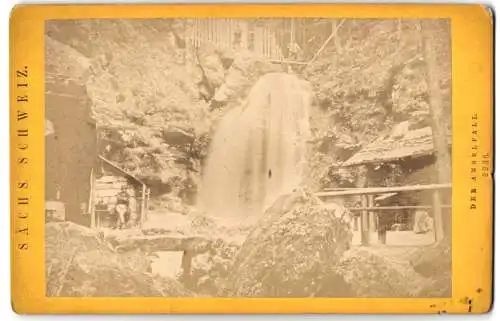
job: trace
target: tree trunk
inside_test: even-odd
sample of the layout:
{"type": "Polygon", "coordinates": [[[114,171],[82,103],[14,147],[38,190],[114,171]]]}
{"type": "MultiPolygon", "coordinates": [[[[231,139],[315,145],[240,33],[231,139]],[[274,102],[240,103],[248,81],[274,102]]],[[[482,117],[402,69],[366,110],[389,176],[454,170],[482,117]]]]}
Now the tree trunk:
{"type": "MultiPolygon", "coordinates": [[[[447,130],[445,120],[446,118],[443,111],[443,103],[438,74],[438,65],[436,59],[436,49],[435,38],[437,34],[436,29],[436,22],[431,20],[423,20],[421,23],[423,35],[423,43],[424,57],[426,64],[426,75],[429,93],[429,103],[433,140],[436,156],[436,162],[435,166],[437,174],[438,183],[447,183],[451,182],[451,162],[447,139],[447,130]]],[[[443,220],[441,208],[436,208],[434,221],[446,222],[448,225],[450,220],[443,220]]],[[[442,235],[444,231],[436,231],[436,235],[442,235]]],[[[451,230],[446,227],[445,230],[451,230]]]]}

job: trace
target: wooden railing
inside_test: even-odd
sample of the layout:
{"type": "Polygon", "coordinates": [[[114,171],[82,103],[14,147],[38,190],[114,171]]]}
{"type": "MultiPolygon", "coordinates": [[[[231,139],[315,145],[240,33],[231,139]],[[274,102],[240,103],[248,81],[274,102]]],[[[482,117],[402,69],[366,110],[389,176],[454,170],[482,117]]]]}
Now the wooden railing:
{"type": "Polygon", "coordinates": [[[422,190],[432,190],[451,189],[452,185],[451,183],[449,184],[439,184],[419,185],[405,186],[383,187],[377,187],[355,188],[349,188],[330,191],[321,192],[314,194],[318,197],[333,197],[353,195],[368,195],[381,194],[395,192],[424,191],[422,190]]]}
{"type": "Polygon", "coordinates": [[[445,190],[450,190],[453,184],[450,183],[446,184],[439,184],[419,185],[405,186],[383,187],[349,188],[342,188],[332,189],[314,194],[326,203],[335,198],[340,198],[350,196],[360,196],[362,199],[363,206],[359,207],[349,208],[350,211],[361,212],[361,242],[365,245],[369,243],[369,239],[370,229],[373,229],[375,218],[375,212],[390,211],[408,209],[431,209],[433,213],[434,223],[435,240],[439,241],[443,239],[445,235],[444,230],[442,209],[451,209],[451,205],[441,203],[440,191],[445,190]],[[373,205],[374,201],[373,196],[379,194],[405,192],[412,192],[414,191],[432,191],[433,195],[433,204],[420,206],[403,206],[405,205],[377,207],[373,205]]]}

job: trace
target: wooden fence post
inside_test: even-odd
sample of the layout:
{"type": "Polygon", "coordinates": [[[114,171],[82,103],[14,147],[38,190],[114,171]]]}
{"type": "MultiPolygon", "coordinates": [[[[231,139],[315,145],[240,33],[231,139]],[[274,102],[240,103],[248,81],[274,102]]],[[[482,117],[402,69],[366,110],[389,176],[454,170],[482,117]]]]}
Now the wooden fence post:
{"type": "Polygon", "coordinates": [[[183,281],[183,283],[188,284],[190,284],[191,278],[192,260],[194,255],[191,251],[185,250],[183,253],[181,266],[182,270],[182,274],[181,277],[183,281]]]}
{"type": "Polygon", "coordinates": [[[434,190],[433,193],[433,215],[434,223],[435,237],[436,241],[441,241],[444,237],[443,222],[442,215],[442,211],[440,197],[439,190],[434,190]]]}
{"type": "MultiPolygon", "coordinates": [[[[367,210],[362,210],[360,217],[361,221],[360,223],[361,245],[369,245],[369,218],[367,210]]],[[[365,164],[358,168],[356,187],[361,188],[366,187],[367,183],[367,177],[368,169],[365,164]]],[[[361,207],[364,208],[368,207],[368,199],[366,195],[360,195],[361,207]]]]}
{"type": "Polygon", "coordinates": [[[90,216],[90,227],[92,228],[96,228],[96,220],[95,199],[95,186],[96,182],[95,181],[95,177],[94,168],[91,169],[90,180],[90,189],[89,206],[90,212],[89,210],[90,216]]]}
{"type": "MultiPolygon", "coordinates": [[[[369,231],[371,232],[375,232],[376,230],[376,214],[374,211],[370,211],[369,214],[369,231]]],[[[368,207],[370,207],[370,208],[374,206],[374,195],[367,195],[368,201],[368,207]]]]}
{"type": "MultiPolygon", "coordinates": [[[[368,245],[370,242],[370,230],[369,213],[366,209],[362,211],[361,220],[361,243],[364,245],[368,245]]],[[[361,198],[362,207],[367,207],[368,199],[367,195],[362,195],[361,198]]]]}
{"type": "Polygon", "coordinates": [[[142,195],[141,204],[141,228],[145,220],[146,210],[146,185],[144,184],[142,184],[142,192],[141,197],[142,195]]]}
{"type": "Polygon", "coordinates": [[[149,216],[149,207],[150,197],[150,193],[151,191],[149,187],[148,187],[146,191],[146,197],[147,195],[146,199],[145,212],[145,220],[147,220],[149,216]]]}

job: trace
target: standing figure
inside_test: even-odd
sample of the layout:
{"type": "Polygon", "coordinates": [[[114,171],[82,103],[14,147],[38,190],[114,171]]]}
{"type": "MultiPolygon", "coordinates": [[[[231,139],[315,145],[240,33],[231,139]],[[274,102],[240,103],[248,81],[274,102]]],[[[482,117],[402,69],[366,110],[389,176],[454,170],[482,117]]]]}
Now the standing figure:
{"type": "Polygon", "coordinates": [[[130,219],[129,196],[126,190],[126,187],[122,187],[121,192],[117,196],[117,200],[115,205],[114,214],[116,218],[116,222],[115,229],[122,229],[126,227],[130,219]]]}
{"type": "Polygon", "coordinates": [[[121,229],[125,228],[127,224],[130,219],[130,212],[128,208],[128,204],[121,200],[120,201],[116,203],[114,213],[116,217],[116,224],[114,228],[117,229],[121,229]]]}
{"type": "Polygon", "coordinates": [[[387,231],[391,229],[391,227],[394,222],[394,218],[395,214],[393,213],[388,213],[383,211],[379,211],[377,215],[378,217],[378,238],[380,243],[382,244],[386,244],[386,241],[387,231]]]}

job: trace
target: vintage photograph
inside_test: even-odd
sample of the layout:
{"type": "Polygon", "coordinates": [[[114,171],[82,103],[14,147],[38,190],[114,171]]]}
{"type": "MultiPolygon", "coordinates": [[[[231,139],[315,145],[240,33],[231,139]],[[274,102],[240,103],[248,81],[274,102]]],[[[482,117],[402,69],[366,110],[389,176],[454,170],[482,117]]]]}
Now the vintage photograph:
{"type": "Polygon", "coordinates": [[[246,19],[123,19],[47,20],[45,27],[45,252],[46,297],[148,297],[393,298],[451,298],[451,182],[451,32],[449,20],[284,18],[246,19]]]}

